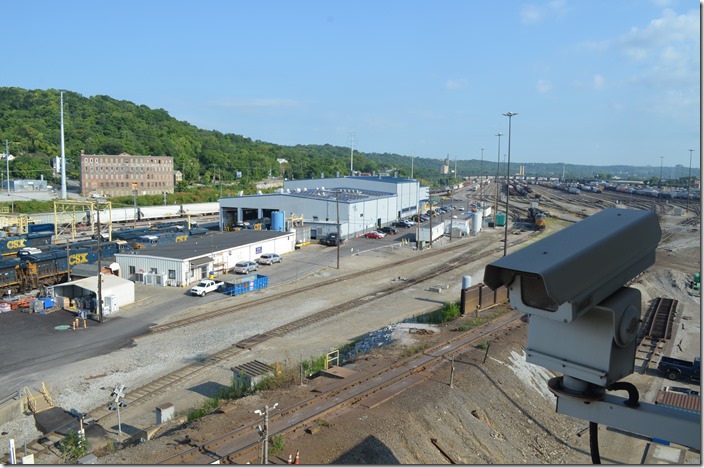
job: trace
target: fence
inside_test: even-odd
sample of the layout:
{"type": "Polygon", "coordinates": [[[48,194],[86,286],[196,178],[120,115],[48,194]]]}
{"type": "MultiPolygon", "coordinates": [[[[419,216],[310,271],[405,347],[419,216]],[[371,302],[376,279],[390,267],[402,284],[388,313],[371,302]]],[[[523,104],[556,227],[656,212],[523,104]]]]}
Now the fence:
{"type": "Polygon", "coordinates": [[[508,290],[505,285],[493,290],[481,282],[468,288],[461,290],[461,298],[460,300],[461,314],[464,315],[469,312],[482,310],[508,301],[508,290]]]}

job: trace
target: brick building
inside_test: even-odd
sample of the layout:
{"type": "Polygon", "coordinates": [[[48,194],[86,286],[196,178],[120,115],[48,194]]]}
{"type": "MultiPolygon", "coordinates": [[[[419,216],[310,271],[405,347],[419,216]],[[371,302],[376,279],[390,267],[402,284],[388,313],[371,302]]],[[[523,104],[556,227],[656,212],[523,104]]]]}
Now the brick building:
{"type": "Polygon", "coordinates": [[[81,195],[86,196],[96,193],[108,196],[131,196],[133,188],[137,190],[139,195],[174,193],[174,174],[173,157],[167,156],[134,156],[124,153],[117,155],[87,155],[81,150],[80,160],[81,174],[81,195]]]}

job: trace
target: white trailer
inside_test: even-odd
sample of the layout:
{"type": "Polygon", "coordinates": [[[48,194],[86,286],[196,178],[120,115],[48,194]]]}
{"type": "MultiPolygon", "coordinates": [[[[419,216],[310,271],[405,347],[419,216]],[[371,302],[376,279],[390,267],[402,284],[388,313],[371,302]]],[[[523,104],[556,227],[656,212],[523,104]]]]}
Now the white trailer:
{"type": "Polygon", "coordinates": [[[420,236],[419,240],[422,242],[431,242],[431,233],[433,242],[443,236],[445,232],[445,223],[441,222],[436,223],[432,223],[432,231],[430,226],[422,226],[420,229],[420,236]]]}

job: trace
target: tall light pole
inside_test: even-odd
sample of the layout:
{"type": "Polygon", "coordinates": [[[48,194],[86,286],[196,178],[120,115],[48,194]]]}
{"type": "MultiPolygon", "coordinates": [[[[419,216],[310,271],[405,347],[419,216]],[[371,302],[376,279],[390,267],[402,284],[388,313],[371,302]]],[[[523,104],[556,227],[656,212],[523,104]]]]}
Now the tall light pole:
{"type": "Polygon", "coordinates": [[[353,159],[354,145],[356,141],[356,136],[354,132],[350,134],[350,145],[351,149],[350,164],[350,176],[354,176],[353,163],[353,159]]]}
{"type": "Polygon", "coordinates": [[[63,91],[60,94],[60,134],[61,152],[61,197],[63,200],[67,199],[66,177],[65,166],[66,168],[65,147],[64,130],[63,107],[63,91]]]}
{"type": "Polygon", "coordinates": [[[9,161],[10,157],[9,150],[9,143],[7,139],[6,140],[6,151],[5,155],[6,163],[7,183],[7,191],[8,197],[10,194],[10,189],[9,168],[9,161]]]}
{"type": "Polygon", "coordinates": [[[692,163],[692,154],[694,150],[693,149],[689,149],[690,155],[689,172],[689,176],[687,180],[687,196],[686,211],[688,214],[688,209],[690,194],[691,177],[692,163]]]}
{"type": "Polygon", "coordinates": [[[662,186],[663,168],[663,161],[664,157],[662,156],[661,156],[661,167],[659,183],[658,185],[659,187],[662,186]]]}
{"type": "Polygon", "coordinates": [[[512,117],[519,114],[512,112],[507,112],[502,115],[509,117],[508,149],[507,177],[506,202],[506,221],[505,225],[504,246],[504,256],[508,255],[507,254],[507,234],[509,218],[509,191],[508,187],[510,174],[510,167],[511,145],[511,125],[512,117]]]}
{"type": "Polygon", "coordinates": [[[483,200],[483,156],[484,148],[481,148],[481,152],[480,173],[480,205],[483,211],[483,208],[482,202],[483,200]]]}
{"type": "Polygon", "coordinates": [[[498,143],[497,166],[497,173],[495,181],[496,189],[495,201],[494,208],[494,228],[496,228],[496,217],[498,213],[499,186],[499,182],[500,160],[500,142],[502,133],[498,133],[494,136],[498,136],[498,143]]]}

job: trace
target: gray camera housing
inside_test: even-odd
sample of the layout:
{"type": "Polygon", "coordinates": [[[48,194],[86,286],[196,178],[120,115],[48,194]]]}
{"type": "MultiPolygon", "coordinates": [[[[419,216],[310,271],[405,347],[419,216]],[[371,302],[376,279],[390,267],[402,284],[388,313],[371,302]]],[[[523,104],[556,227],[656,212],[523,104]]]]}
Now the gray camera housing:
{"type": "Polygon", "coordinates": [[[655,262],[655,251],[661,237],[661,231],[656,213],[650,211],[609,208],[488,265],[485,270],[484,283],[494,290],[505,284],[509,289],[511,303],[518,309],[531,314],[565,322],[573,321],[608,297],[655,262]],[[519,288],[510,288],[517,276],[521,279],[519,288]]]}

